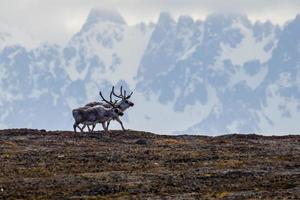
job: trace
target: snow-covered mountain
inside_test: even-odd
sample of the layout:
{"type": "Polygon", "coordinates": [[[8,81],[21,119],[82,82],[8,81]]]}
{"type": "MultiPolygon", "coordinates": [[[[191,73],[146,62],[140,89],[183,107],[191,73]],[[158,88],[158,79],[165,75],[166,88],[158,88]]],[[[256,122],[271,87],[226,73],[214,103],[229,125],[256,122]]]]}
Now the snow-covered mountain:
{"type": "Polygon", "coordinates": [[[1,128],[12,127],[30,127],[56,129],[72,129],[71,109],[91,101],[99,99],[98,94],[99,88],[108,94],[112,85],[123,86],[134,91],[132,99],[135,103],[134,107],[128,110],[124,119],[126,127],[164,133],[185,132],[183,133],[216,134],[234,132],[289,133],[299,132],[300,126],[297,120],[300,116],[300,15],[281,28],[269,22],[260,22],[252,23],[246,16],[234,14],[230,15],[212,14],[203,21],[195,20],[188,16],[180,16],[177,21],[167,13],[161,13],[156,24],[146,24],[128,25],[117,11],[92,9],[80,31],[73,36],[65,46],[42,44],[35,48],[28,48],[24,46],[2,42],[9,38],[9,34],[0,34],[0,40],[3,47],[0,53],[0,124],[1,128]]]}

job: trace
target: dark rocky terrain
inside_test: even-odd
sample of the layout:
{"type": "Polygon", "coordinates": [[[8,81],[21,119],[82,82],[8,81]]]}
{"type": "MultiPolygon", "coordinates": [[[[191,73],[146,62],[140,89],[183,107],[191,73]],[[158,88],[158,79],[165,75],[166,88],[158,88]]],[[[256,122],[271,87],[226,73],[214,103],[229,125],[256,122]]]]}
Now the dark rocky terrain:
{"type": "Polygon", "coordinates": [[[197,136],[165,136],[136,131],[112,131],[108,133],[99,132],[83,134],[63,131],[52,131],[24,129],[0,130],[0,199],[300,199],[300,135],[291,136],[266,137],[257,135],[226,135],[217,137],[197,136]]]}

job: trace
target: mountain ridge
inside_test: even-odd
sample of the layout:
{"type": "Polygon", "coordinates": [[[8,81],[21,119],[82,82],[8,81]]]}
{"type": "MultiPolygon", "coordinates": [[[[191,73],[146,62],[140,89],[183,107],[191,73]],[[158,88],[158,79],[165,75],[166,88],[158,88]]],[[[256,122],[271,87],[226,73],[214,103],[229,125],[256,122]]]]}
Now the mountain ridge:
{"type": "Polygon", "coordinates": [[[299,15],[282,28],[269,22],[262,23],[258,22],[253,23],[244,15],[229,15],[211,14],[204,20],[195,20],[188,16],[181,16],[176,20],[168,13],[162,12],[156,24],[127,25],[119,12],[95,9],[90,13],[86,23],[79,32],[75,34],[65,46],[45,44],[33,49],[27,49],[20,46],[7,46],[0,53],[0,86],[2,90],[0,110],[4,113],[1,117],[1,127],[26,127],[71,128],[72,121],[70,109],[98,99],[98,89],[108,93],[112,85],[121,86],[134,91],[133,100],[137,106],[127,112],[124,119],[126,126],[137,129],[144,129],[157,132],[221,133],[240,132],[294,132],[300,129],[296,120],[300,114],[300,106],[298,102],[300,98],[299,85],[300,78],[298,50],[300,31],[297,27],[299,15]],[[58,113],[62,113],[61,119],[57,119],[58,113]],[[47,121],[53,122],[47,125],[47,121]]]}

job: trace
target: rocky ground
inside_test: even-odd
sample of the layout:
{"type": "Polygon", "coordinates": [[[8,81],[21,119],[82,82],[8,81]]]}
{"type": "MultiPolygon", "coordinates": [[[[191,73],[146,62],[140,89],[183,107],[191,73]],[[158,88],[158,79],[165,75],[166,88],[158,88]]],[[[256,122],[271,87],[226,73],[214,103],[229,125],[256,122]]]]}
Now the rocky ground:
{"type": "Polygon", "coordinates": [[[217,137],[195,136],[164,136],[135,131],[113,131],[109,133],[100,132],[80,134],[71,132],[22,129],[0,130],[0,199],[158,199],[296,199],[300,199],[300,136],[265,137],[256,135],[226,135],[217,137]]]}

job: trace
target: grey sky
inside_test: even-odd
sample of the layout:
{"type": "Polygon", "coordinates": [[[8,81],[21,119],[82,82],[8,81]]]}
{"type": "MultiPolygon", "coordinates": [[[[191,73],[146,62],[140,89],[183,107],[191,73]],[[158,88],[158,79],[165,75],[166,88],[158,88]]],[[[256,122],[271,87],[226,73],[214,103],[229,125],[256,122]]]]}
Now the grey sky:
{"type": "Polygon", "coordinates": [[[300,0],[0,0],[0,32],[4,31],[11,28],[27,34],[40,41],[45,41],[61,43],[66,41],[74,32],[78,31],[88,15],[89,10],[93,7],[116,7],[120,12],[129,24],[133,24],[143,21],[147,22],[151,21],[155,22],[158,16],[161,11],[169,11],[175,18],[182,14],[186,14],[190,15],[194,18],[204,19],[207,14],[214,12],[238,12],[246,14],[253,20],[270,20],[276,23],[282,24],[286,21],[295,17],[297,13],[300,14],[300,0]]]}

